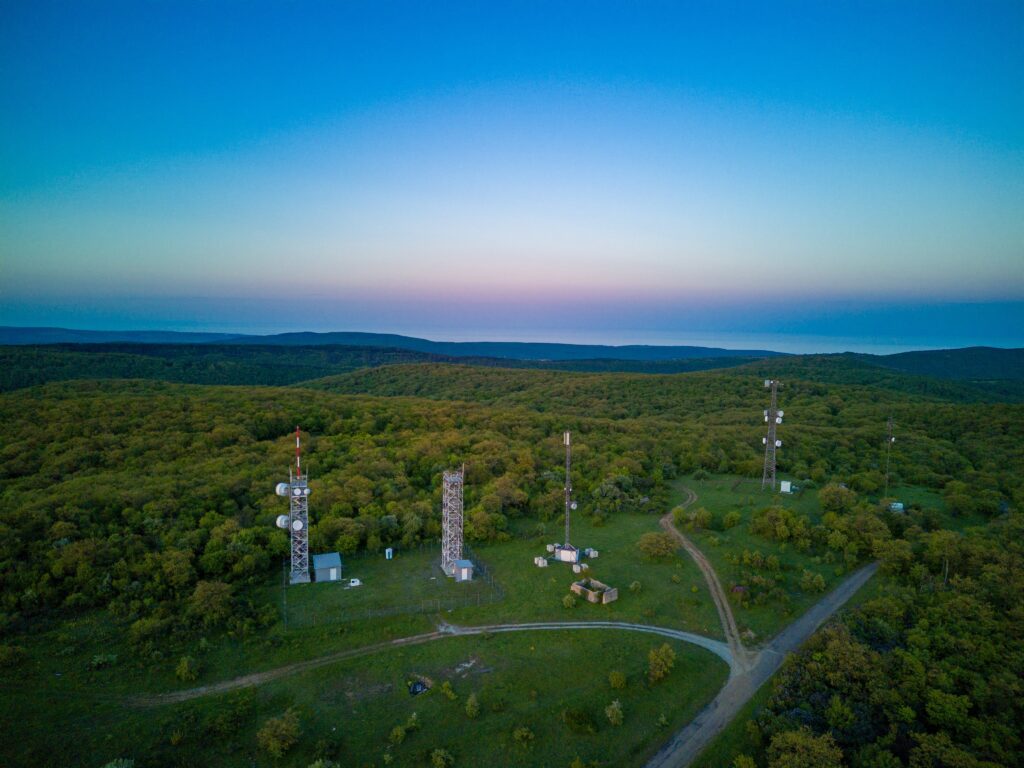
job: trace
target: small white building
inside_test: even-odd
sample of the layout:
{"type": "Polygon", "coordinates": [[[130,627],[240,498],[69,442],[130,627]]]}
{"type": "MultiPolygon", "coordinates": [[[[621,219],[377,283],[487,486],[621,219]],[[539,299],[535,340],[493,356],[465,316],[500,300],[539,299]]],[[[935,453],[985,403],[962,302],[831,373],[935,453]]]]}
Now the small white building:
{"type": "Polygon", "coordinates": [[[454,562],[453,576],[456,582],[462,582],[471,581],[473,577],[474,566],[471,560],[461,559],[454,562]]]}
{"type": "Polygon", "coordinates": [[[542,556],[538,556],[534,558],[534,564],[538,567],[544,568],[548,566],[548,562],[546,558],[542,556]]]}
{"type": "Polygon", "coordinates": [[[780,483],[780,489],[782,493],[792,493],[792,485],[791,481],[783,480],[780,483]]]}
{"type": "Polygon", "coordinates": [[[338,581],[341,579],[342,567],[341,555],[337,552],[331,552],[322,554],[316,554],[312,555],[313,563],[314,579],[317,582],[328,581],[338,581]]]}

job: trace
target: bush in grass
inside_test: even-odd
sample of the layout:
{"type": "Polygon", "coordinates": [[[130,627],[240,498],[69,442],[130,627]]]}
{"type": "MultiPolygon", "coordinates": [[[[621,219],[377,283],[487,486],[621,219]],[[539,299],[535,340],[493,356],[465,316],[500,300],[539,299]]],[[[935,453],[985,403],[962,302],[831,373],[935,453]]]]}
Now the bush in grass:
{"type": "Polygon", "coordinates": [[[432,768],[451,768],[454,764],[454,757],[448,750],[441,748],[436,748],[430,754],[430,761],[432,768]]]}
{"type": "MultiPolygon", "coordinates": [[[[339,764],[332,760],[324,758],[320,758],[307,766],[307,768],[340,768],[339,764]]],[[[390,755],[386,754],[385,757],[385,763],[387,763],[390,755]]]]}
{"type": "Polygon", "coordinates": [[[673,557],[676,551],[677,545],[674,539],[666,533],[658,532],[651,532],[643,535],[639,540],[637,545],[643,554],[655,559],[673,557]]]}
{"type": "Polygon", "coordinates": [[[183,682],[193,682],[197,680],[199,676],[201,668],[200,664],[195,658],[188,656],[182,656],[175,670],[176,677],[183,682]]]}
{"type": "Polygon", "coordinates": [[[604,711],[609,723],[613,726],[621,726],[624,718],[623,708],[619,700],[614,700],[606,707],[604,711]]]}
{"type": "Polygon", "coordinates": [[[826,589],[826,584],[824,579],[821,575],[805,569],[802,575],[800,584],[802,590],[810,592],[822,592],[826,589]]]}
{"type": "Polygon", "coordinates": [[[280,758],[297,743],[301,731],[298,714],[293,710],[288,710],[282,716],[268,719],[257,733],[257,743],[262,749],[275,758],[280,758]]]}
{"type": "Polygon", "coordinates": [[[591,734],[596,733],[596,724],[590,713],[583,709],[579,708],[571,708],[563,711],[562,718],[569,730],[579,734],[591,734]]]}
{"type": "Polygon", "coordinates": [[[642,586],[641,582],[637,581],[633,581],[629,586],[630,593],[639,594],[642,590],[642,586]]]}
{"type": "Polygon", "coordinates": [[[702,530],[710,527],[713,519],[712,513],[705,508],[701,507],[694,510],[688,511],[686,515],[686,524],[688,529],[695,530],[702,530]]]}
{"type": "Polygon", "coordinates": [[[669,722],[665,714],[661,712],[656,722],[656,726],[659,728],[666,728],[669,726],[669,722]]]}
{"type": "Polygon", "coordinates": [[[9,645],[0,645],[0,667],[13,667],[18,665],[25,657],[25,649],[19,646],[9,645]]]}
{"type": "Polygon", "coordinates": [[[622,690],[626,688],[627,684],[627,679],[624,673],[614,670],[609,673],[609,683],[612,689],[617,690],[622,690]]]}
{"type": "Polygon", "coordinates": [[[446,680],[442,684],[440,689],[442,694],[451,701],[457,700],[458,696],[455,692],[450,682],[446,680]]]}
{"type": "Polygon", "coordinates": [[[676,584],[680,584],[682,581],[681,577],[677,574],[673,574],[671,577],[671,581],[676,584]]]}
{"type": "Polygon", "coordinates": [[[658,648],[651,649],[649,653],[649,671],[648,675],[651,683],[656,683],[666,678],[674,666],[676,656],[675,652],[669,644],[665,643],[658,648]]]}
{"type": "Polygon", "coordinates": [[[398,745],[404,741],[406,736],[406,728],[401,725],[397,725],[390,731],[388,739],[391,744],[398,745]]]}
{"type": "Polygon", "coordinates": [[[578,756],[570,763],[569,768],[587,768],[583,760],[578,756]]]}
{"type": "Polygon", "coordinates": [[[118,658],[116,654],[98,654],[93,656],[89,664],[90,669],[96,670],[112,666],[116,663],[118,658]]]}
{"type": "Polygon", "coordinates": [[[133,759],[125,758],[118,758],[105,764],[102,768],[134,768],[135,763],[133,759]]]}
{"type": "Polygon", "coordinates": [[[733,768],[757,768],[756,763],[753,758],[746,755],[738,755],[733,762],[733,768]]]}
{"type": "Polygon", "coordinates": [[[477,697],[475,693],[471,693],[467,699],[465,710],[468,718],[475,719],[480,714],[480,706],[477,697]]]}
{"type": "Polygon", "coordinates": [[[574,593],[569,593],[563,597],[562,602],[563,606],[567,609],[571,609],[576,607],[578,601],[574,593]]]}
{"type": "Polygon", "coordinates": [[[535,737],[531,729],[525,726],[520,726],[513,731],[513,740],[519,747],[529,747],[532,743],[535,737]]]}
{"type": "Polygon", "coordinates": [[[726,513],[723,519],[723,525],[725,529],[730,529],[740,524],[741,520],[741,515],[739,511],[733,510],[727,513],[726,513]]]}

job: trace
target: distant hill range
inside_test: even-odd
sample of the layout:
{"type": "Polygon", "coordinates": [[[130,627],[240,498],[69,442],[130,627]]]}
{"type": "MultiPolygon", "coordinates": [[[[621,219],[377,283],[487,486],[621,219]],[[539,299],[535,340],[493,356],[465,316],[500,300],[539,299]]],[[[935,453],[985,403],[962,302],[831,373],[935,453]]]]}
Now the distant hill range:
{"type": "Polygon", "coordinates": [[[889,355],[850,353],[834,355],[789,355],[767,350],[732,350],[708,347],[635,345],[618,346],[515,342],[441,342],[399,335],[351,332],[317,333],[289,333],[265,336],[161,331],[95,331],[48,328],[0,327],[0,346],[38,349],[34,359],[3,354],[6,364],[20,367],[20,373],[3,389],[84,375],[131,375],[208,383],[247,383],[286,384],[360,368],[399,363],[457,363],[482,366],[601,372],[679,373],[747,365],[771,375],[819,376],[823,380],[854,377],[866,384],[880,375],[878,368],[905,375],[963,382],[986,387],[984,391],[1018,399],[1024,389],[1024,350],[985,347],[907,352],[889,355]]]}
{"type": "Polygon", "coordinates": [[[163,331],[94,331],[53,328],[0,327],[0,345],[88,343],[223,344],[248,344],[268,346],[349,346],[400,349],[453,357],[478,357],[520,360],[595,360],[599,359],[645,361],[727,357],[763,358],[782,354],[766,350],[734,350],[710,347],[633,345],[620,346],[514,342],[456,342],[434,341],[401,335],[354,332],[313,333],[309,332],[262,335],[190,333],[163,331]]]}

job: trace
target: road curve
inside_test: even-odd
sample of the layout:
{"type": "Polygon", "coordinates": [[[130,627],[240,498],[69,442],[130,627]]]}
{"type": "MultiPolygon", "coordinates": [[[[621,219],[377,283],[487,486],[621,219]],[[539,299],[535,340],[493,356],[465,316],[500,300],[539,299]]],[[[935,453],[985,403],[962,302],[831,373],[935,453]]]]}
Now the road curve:
{"type": "Polygon", "coordinates": [[[836,588],[773,639],[757,656],[748,669],[731,677],[721,691],[690,723],[677,733],[647,764],[647,768],[687,768],[708,744],[731,722],[759,688],[778,670],[787,655],[797,649],[830,617],[871,578],[877,569],[877,563],[872,563],[853,573],[836,588]]]}
{"type": "Polygon", "coordinates": [[[128,704],[139,707],[150,707],[176,703],[254,686],[345,660],[356,658],[391,649],[415,645],[450,637],[524,631],[567,630],[612,630],[650,633],[683,641],[699,646],[715,654],[729,665],[731,674],[735,673],[734,660],[728,646],[720,641],[680,630],[649,625],[608,621],[547,622],[477,626],[457,626],[442,624],[437,631],[393,640],[338,652],[264,671],[190,689],[136,697],[128,700],[128,704]]]}
{"type": "MultiPolygon", "coordinates": [[[[660,519],[660,525],[667,533],[679,542],[695,562],[703,574],[720,619],[734,662],[732,668],[734,672],[746,670],[755,662],[755,658],[744,648],[737,625],[725,592],[712,565],[697,546],[675,527],[673,516],[671,510],[660,519]]],[[[697,501],[697,495],[691,488],[681,487],[686,496],[680,505],[685,508],[697,501]]]]}

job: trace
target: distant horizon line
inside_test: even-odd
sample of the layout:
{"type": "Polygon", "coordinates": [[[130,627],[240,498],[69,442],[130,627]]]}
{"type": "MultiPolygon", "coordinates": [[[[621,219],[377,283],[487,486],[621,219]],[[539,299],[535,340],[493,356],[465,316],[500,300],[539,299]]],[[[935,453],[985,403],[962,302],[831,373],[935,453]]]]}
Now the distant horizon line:
{"type": "MultiPolygon", "coordinates": [[[[440,329],[425,329],[420,331],[394,330],[272,330],[268,328],[237,330],[214,330],[216,324],[203,324],[202,328],[190,328],[179,324],[150,327],[78,327],[66,325],[27,325],[3,324],[0,330],[130,335],[155,334],[201,337],[229,341],[234,338],[266,338],[270,340],[277,336],[351,334],[370,336],[396,336],[419,341],[447,344],[519,344],[609,347],[696,348],[734,352],[739,355],[745,352],[765,352],[787,355],[841,354],[846,353],[885,355],[917,351],[932,351],[983,348],[1010,350],[1024,348],[1011,344],[961,339],[944,342],[881,340],[877,338],[820,334],[773,332],[735,332],[731,331],[690,333],[664,330],[626,331],[630,338],[608,338],[616,335],[605,332],[541,331],[510,334],[492,330],[456,337],[440,329]]],[[[87,341],[54,341],[24,342],[30,344],[91,343],[87,341]]],[[[162,343],[140,341],[136,343],[162,343]]]]}

